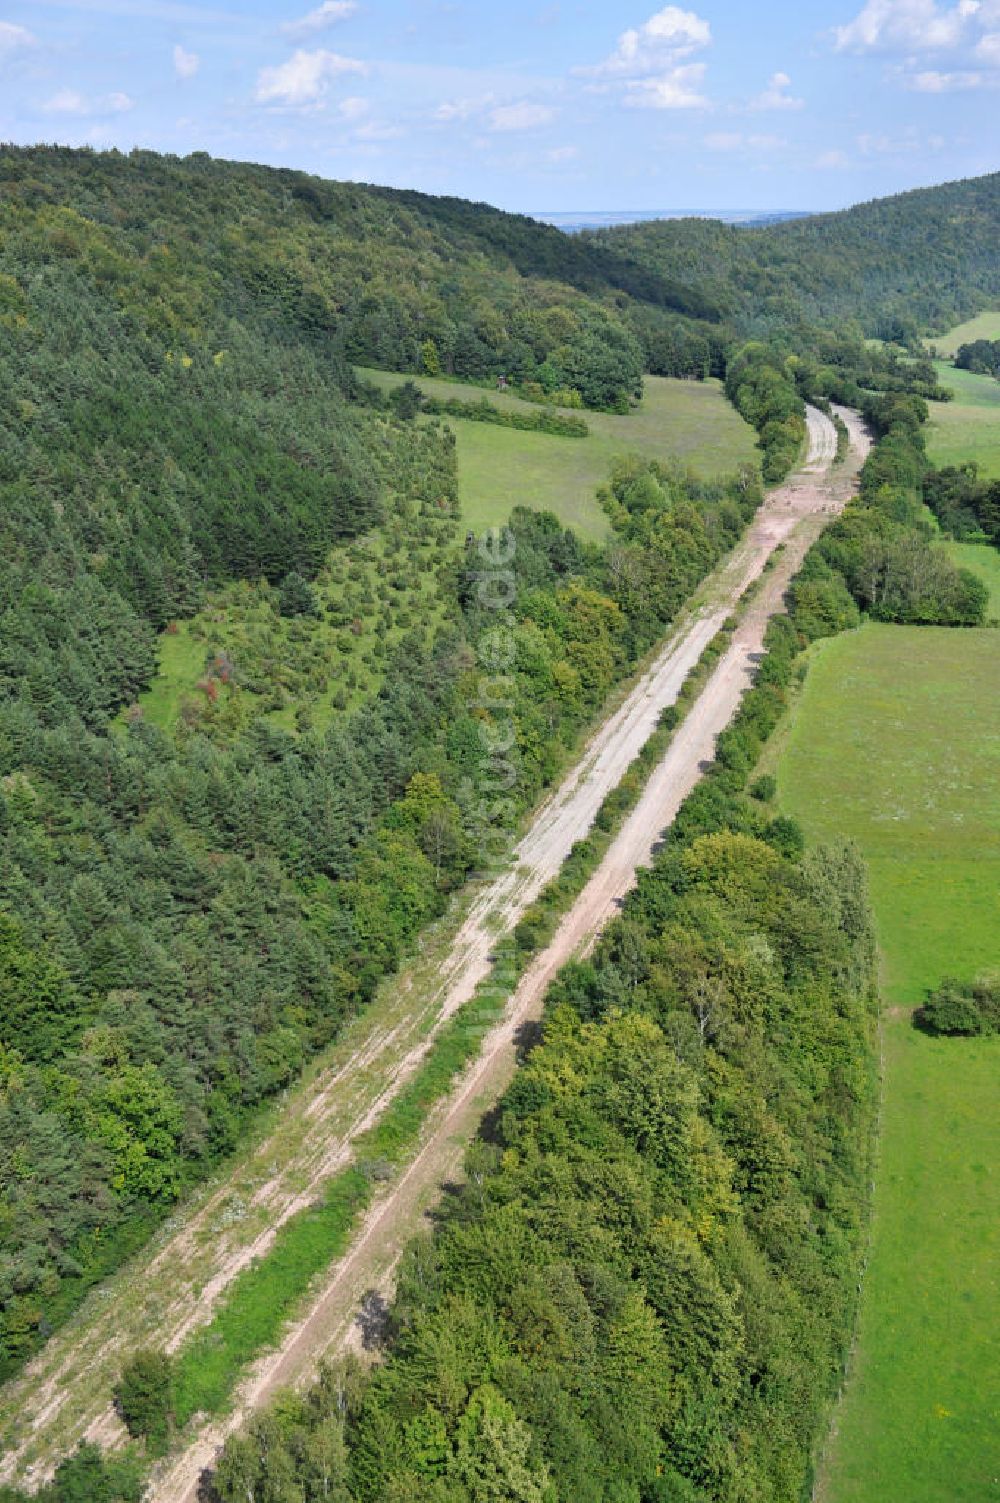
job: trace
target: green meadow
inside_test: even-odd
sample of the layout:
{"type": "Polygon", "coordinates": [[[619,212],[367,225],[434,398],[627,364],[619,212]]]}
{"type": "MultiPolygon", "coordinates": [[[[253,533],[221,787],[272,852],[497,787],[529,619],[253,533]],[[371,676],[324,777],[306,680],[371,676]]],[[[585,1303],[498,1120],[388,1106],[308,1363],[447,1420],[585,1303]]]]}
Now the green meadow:
{"type": "Polygon", "coordinates": [[[985,543],[951,543],[946,544],[947,550],[956,563],[976,574],[987,586],[990,592],[988,615],[990,620],[1000,620],[1000,551],[985,543]]]}
{"type": "MultiPolygon", "coordinates": [[[[516,504],[551,511],[583,537],[595,540],[607,536],[608,524],[596,496],[597,488],[606,482],[615,458],[630,453],[663,460],[674,456],[704,477],[733,472],[741,463],[756,463],[759,457],[754,433],[727,401],[719,381],[693,382],[647,376],[642,403],[626,416],[580,411],[590,431],[585,439],[502,428],[462,418],[445,419],[456,433],[462,518],[474,530],[504,522],[516,504]]],[[[474,401],[487,397],[496,407],[536,414],[540,408],[513,395],[450,380],[415,377],[367,369],[359,374],[386,390],[413,378],[427,396],[474,401]]]]}
{"type": "Polygon", "coordinates": [[[948,403],[931,403],[927,450],[930,458],[937,466],[956,465],[974,460],[983,476],[1000,479],[1000,380],[956,369],[946,362],[936,361],[935,366],[941,383],[953,391],[955,399],[948,403]]]}
{"type": "Polygon", "coordinates": [[[1000,311],[987,311],[966,322],[953,328],[943,335],[930,337],[927,341],[928,346],[936,350],[938,354],[946,358],[951,358],[963,344],[982,339],[991,340],[1000,339],[1000,311]]]}
{"type": "Polygon", "coordinates": [[[913,1028],[909,1012],[946,974],[968,979],[1000,962],[1000,633],[870,625],[817,646],[802,694],[775,746],[781,808],[799,819],[815,840],[847,833],[858,841],[868,858],[882,959],[884,1100],[871,1246],[854,1362],[816,1494],[827,1503],[978,1503],[997,1492],[998,1381],[997,1371],[1000,1198],[997,1072],[1000,1067],[1000,1040],[941,1040],[924,1037],[913,1028]]]}

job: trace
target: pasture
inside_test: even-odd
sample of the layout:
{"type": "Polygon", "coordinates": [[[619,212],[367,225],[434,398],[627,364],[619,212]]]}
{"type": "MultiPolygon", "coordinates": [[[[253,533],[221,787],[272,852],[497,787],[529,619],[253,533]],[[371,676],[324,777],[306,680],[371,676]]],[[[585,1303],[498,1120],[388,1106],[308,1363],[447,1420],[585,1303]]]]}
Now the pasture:
{"type": "Polygon", "coordinates": [[[1000,339],[1000,311],[986,311],[960,325],[956,326],[943,335],[929,337],[926,342],[929,347],[936,350],[939,355],[945,358],[952,358],[961,346],[981,339],[992,340],[1000,339]]]}
{"type": "Polygon", "coordinates": [[[988,614],[989,620],[1000,620],[1000,551],[985,543],[951,543],[945,545],[949,554],[956,563],[976,574],[987,586],[990,592],[988,614]]]}
{"type": "Polygon", "coordinates": [[[940,360],[935,364],[941,384],[954,391],[954,401],[947,403],[929,403],[930,419],[928,431],[928,457],[938,466],[957,465],[970,461],[975,461],[982,476],[1000,479],[1000,380],[959,370],[940,360]]]}
{"type": "MultiPolygon", "coordinates": [[[[580,411],[591,432],[582,439],[502,428],[462,418],[446,417],[456,434],[462,518],[473,531],[504,522],[516,504],[553,512],[584,539],[599,540],[607,535],[608,524],[595,493],[607,480],[615,457],[633,453],[648,458],[676,458],[705,478],[734,471],[740,464],[758,462],[755,433],[728,403],[718,380],[701,383],[646,376],[643,401],[634,411],[624,416],[580,411]]],[[[506,410],[539,413],[539,407],[510,394],[449,380],[416,377],[365,369],[359,374],[386,390],[413,378],[427,396],[478,402],[486,395],[493,404],[506,410]]]]}
{"type": "Polygon", "coordinates": [[[829,1503],[979,1503],[996,1488],[996,1410],[997,1264],[1000,1195],[996,1085],[1000,1040],[936,1040],[914,1031],[909,1012],[943,976],[967,979],[1000,963],[1000,638],[995,632],[869,625],[815,647],[807,681],[772,754],[782,810],[797,817],[813,839],[852,835],[868,858],[882,959],[884,1100],[869,1268],[864,1288],[856,1356],[820,1478],[818,1497],[829,1503]]]}

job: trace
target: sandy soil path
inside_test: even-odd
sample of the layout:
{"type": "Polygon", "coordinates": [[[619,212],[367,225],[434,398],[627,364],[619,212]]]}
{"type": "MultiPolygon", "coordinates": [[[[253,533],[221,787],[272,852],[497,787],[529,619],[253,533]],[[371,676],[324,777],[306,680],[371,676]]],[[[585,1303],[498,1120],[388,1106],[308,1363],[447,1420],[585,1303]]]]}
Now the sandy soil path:
{"type": "Polygon", "coordinates": [[[488,1105],[502,1089],[513,1063],[513,1035],[539,1001],[549,976],[606,920],[651,849],[651,833],[661,829],[698,775],[746,682],[748,657],[794,566],[830,510],[847,499],[865,440],[854,422],[855,462],[827,476],[837,439],[830,420],[810,410],[810,452],[803,471],[768,499],[746,538],[709,581],[654,661],[591,739],[577,764],[535,817],[509,869],[474,893],[456,932],[438,935],[439,945],[390,985],[281,1106],[273,1129],[184,1208],[147,1251],[95,1293],[22,1375],[0,1393],[1,1480],[40,1485],[56,1460],[84,1436],[113,1447],[123,1436],[107,1400],[125,1352],[151,1341],[173,1350],[210,1317],[219,1298],[241,1270],[267,1250],[281,1224],[315,1198],[325,1180],[351,1158],[352,1142],[373,1123],[420,1062],[438,1029],[488,974],[498,935],[509,930],[552,877],[642,746],[712,637],[778,544],[794,541],[766,582],[731,651],[721,662],[633,814],[545,953],[526,974],[504,1022],[487,1037],[479,1060],[455,1090],[420,1155],[372,1210],[348,1255],[334,1270],[309,1315],[250,1376],[229,1425],[207,1428],[157,1482],[156,1500],[193,1499],[196,1479],[229,1429],[281,1384],[307,1376],[322,1350],[359,1335],[354,1318],[363,1292],[387,1280],[399,1252],[488,1105]]]}
{"type": "MultiPolygon", "coordinates": [[[[417,1156],[371,1209],[348,1253],[334,1265],[303,1316],[291,1325],[279,1347],[255,1364],[225,1421],[205,1425],[183,1452],[161,1468],[155,1480],[151,1503],[196,1503],[200,1480],[229,1434],[284,1387],[308,1383],[322,1357],[365,1343],[366,1311],[391,1295],[392,1274],[401,1252],[449,1181],[459,1174],[464,1152],[482,1117],[508,1085],[516,1065],[517,1039],[524,1026],[539,1017],[546,988],[564,963],[590,948],[635,882],[637,869],[650,863],[657,842],[713,756],[716,737],[728,725],[753,674],[769,619],[780,608],[787,585],[819,531],[851,495],[868,440],[854,414],[842,413],[852,432],[852,460],[832,471],[837,431],[821,413],[810,410],[810,452],[804,469],[767,501],[726,575],[732,592],[704,617],[708,639],[780,543],[785,547],[742,620],[739,632],[694,705],[601,864],[559,926],[553,940],[525,971],[501,1022],[485,1037],[480,1053],[430,1123],[417,1156]]],[[[543,815],[528,838],[544,865],[551,840],[538,832],[548,827],[543,815]]],[[[662,676],[653,671],[645,694],[661,705],[662,676]]],[[[619,763],[614,737],[602,749],[623,772],[634,751],[619,763]]],[[[582,763],[579,775],[586,780],[596,763],[593,758],[582,763]]],[[[639,715],[650,731],[657,716],[639,715]]]]}

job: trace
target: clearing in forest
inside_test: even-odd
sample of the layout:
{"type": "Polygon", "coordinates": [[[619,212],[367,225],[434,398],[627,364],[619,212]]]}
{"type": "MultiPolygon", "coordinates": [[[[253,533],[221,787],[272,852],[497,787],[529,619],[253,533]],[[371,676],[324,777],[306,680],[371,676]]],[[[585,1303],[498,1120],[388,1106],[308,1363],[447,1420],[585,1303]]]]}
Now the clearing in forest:
{"type": "Polygon", "coordinates": [[[930,337],[926,343],[944,358],[951,358],[963,344],[985,339],[990,340],[1000,339],[1000,310],[982,312],[972,319],[953,328],[943,335],[930,337]]]}
{"type": "MultiPolygon", "coordinates": [[[[572,414],[585,420],[590,431],[586,439],[525,431],[449,416],[446,420],[456,433],[462,518],[474,531],[505,522],[515,504],[554,512],[564,524],[590,540],[605,538],[610,529],[596,496],[597,487],[607,482],[615,458],[630,453],[664,460],[675,457],[704,477],[734,472],[742,463],[758,463],[755,433],[726,400],[720,381],[697,382],[646,376],[643,401],[627,416],[585,411],[572,414]]],[[[485,398],[502,409],[535,415],[552,410],[478,385],[365,369],[358,374],[386,390],[412,379],[428,397],[477,402],[485,398]]]]}
{"type": "Polygon", "coordinates": [[[954,392],[954,400],[947,403],[930,403],[930,420],[928,432],[928,456],[937,466],[958,465],[974,460],[984,478],[1000,478],[1000,380],[958,369],[938,360],[936,368],[941,384],[954,392]]]}
{"type": "Polygon", "coordinates": [[[932,1040],[913,1029],[909,1010],[947,974],[969,979],[1000,964],[1000,691],[996,632],[870,625],[817,646],[802,695],[778,744],[777,771],[782,809],[800,820],[812,839],[850,834],[868,857],[883,965],[885,1095],[871,1248],[853,1369],[838,1413],[818,1497],[833,1503],[978,1503],[995,1491],[996,1454],[997,1238],[1000,1216],[996,1079],[1000,1040],[932,1040]]]}

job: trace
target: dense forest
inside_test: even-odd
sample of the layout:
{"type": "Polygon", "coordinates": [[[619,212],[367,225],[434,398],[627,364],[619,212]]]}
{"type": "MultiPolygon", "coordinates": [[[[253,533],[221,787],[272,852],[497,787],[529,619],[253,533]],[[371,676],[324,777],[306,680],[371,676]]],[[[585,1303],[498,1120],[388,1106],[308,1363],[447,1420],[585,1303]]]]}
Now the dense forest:
{"type": "Polygon", "coordinates": [[[544,390],[577,389],[587,405],[612,406],[637,395],[643,367],[642,347],[622,309],[631,288],[662,313],[687,300],[662,277],[535,222],[470,204],[323,181],[303,173],[223,163],[199,154],[181,161],[147,152],[99,154],[51,149],[23,150],[0,151],[0,184],[5,232],[23,245],[0,287],[0,311],[18,317],[25,272],[40,259],[65,288],[67,272],[98,279],[118,317],[149,322],[182,361],[211,320],[269,309],[288,337],[362,364],[476,379],[506,373],[513,381],[536,381],[544,390]]]}

